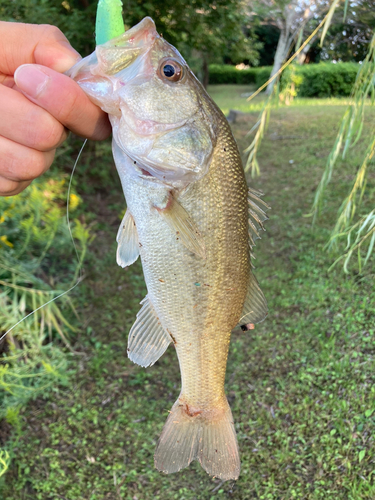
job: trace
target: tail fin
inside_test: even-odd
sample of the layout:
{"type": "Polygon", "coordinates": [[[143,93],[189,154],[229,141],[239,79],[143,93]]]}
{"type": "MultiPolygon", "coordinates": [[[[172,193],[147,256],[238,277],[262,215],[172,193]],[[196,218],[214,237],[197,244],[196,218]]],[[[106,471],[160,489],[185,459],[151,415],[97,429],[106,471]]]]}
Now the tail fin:
{"type": "Polygon", "coordinates": [[[155,455],[155,467],[166,474],[176,472],[186,467],[196,458],[208,474],[224,480],[237,479],[240,471],[240,464],[237,440],[231,411],[229,406],[226,402],[226,408],[218,410],[189,411],[188,407],[178,400],[174,405],[165,425],[159,440],[155,455]]]}

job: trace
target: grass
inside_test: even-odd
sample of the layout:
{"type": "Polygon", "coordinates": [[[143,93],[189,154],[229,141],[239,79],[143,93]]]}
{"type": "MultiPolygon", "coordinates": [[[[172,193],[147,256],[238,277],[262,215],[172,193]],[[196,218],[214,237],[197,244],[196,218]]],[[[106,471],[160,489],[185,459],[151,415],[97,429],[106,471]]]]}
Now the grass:
{"type": "MultiPolygon", "coordinates": [[[[232,109],[248,113],[262,110],[265,97],[264,91],[250,101],[246,100],[256,89],[256,85],[237,85],[233,84],[229,85],[221,84],[211,85],[207,88],[210,94],[218,104],[226,116],[229,112],[232,109]]],[[[329,106],[348,105],[351,100],[347,97],[333,97],[331,98],[321,98],[317,99],[301,98],[294,99],[292,106],[300,106],[304,107],[309,106],[317,107],[318,106],[329,106]]],[[[285,107],[285,105],[280,105],[280,107],[285,107]]]]}
{"type": "MultiPolygon", "coordinates": [[[[317,106],[311,100],[308,105],[278,108],[272,115],[269,128],[259,154],[262,175],[249,184],[266,192],[266,200],[272,207],[266,233],[256,248],[256,273],[270,306],[269,317],[252,331],[233,333],[228,363],[226,389],[232,409],[240,445],[242,470],[239,481],[223,483],[206,475],[196,463],[188,469],[167,477],[153,468],[154,449],[169,410],[179,393],[179,370],[176,355],[171,347],[154,367],[144,369],[132,364],[126,357],[127,334],[146,291],[139,262],[123,271],[115,263],[115,237],[123,208],[120,187],[104,191],[98,186],[85,190],[87,218],[97,220],[97,236],[91,247],[85,280],[76,295],[81,311],[82,326],[74,347],[84,355],[73,358],[71,388],[58,387],[20,411],[23,430],[18,433],[12,464],[2,486],[2,498],[9,500],[121,500],[173,499],[186,500],[239,499],[285,500],[294,499],[356,500],[375,498],[374,412],[375,297],[373,260],[365,274],[344,275],[339,267],[326,272],[335,257],[324,250],[338,207],[353,178],[353,165],[358,165],[368,137],[364,137],[339,168],[332,181],[322,216],[315,229],[306,217],[345,106],[317,106]]],[[[246,133],[255,121],[257,112],[232,126],[241,149],[247,145],[246,133]]],[[[221,106],[238,109],[238,96],[231,102],[221,87],[211,90],[221,106]]]]}

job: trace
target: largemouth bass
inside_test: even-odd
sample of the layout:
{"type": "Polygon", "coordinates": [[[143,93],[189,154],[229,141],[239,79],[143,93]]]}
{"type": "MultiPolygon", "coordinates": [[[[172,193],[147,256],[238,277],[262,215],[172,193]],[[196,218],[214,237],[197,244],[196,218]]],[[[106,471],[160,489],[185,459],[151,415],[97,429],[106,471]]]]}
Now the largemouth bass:
{"type": "Polygon", "coordinates": [[[139,24],[120,36],[96,48],[95,52],[74,66],[70,73],[92,100],[109,114],[113,129],[113,153],[127,203],[127,210],[118,233],[117,261],[123,267],[131,265],[140,255],[148,292],[128,338],[128,356],[134,362],[145,367],[155,363],[172,342],[175,346],[180,366],[182,383],[180,396],[173,406],[161,435],[155,455],[155,466],[166,473],[177,472],[196,458],[208,473],[222,479],[237,479],[240,471],[238,445],[231,412],[224,390],[226,365],[231,332],[236,325],[246,325],[262,321],[267,313],[266,301],[251,270],[251,248],[265,218],[266,204],[260,200],[258,193],[248,190],[238,149],[225,117],[203,88],[177,50],[158,35],[153,20],[145,17],[139,24]]]}

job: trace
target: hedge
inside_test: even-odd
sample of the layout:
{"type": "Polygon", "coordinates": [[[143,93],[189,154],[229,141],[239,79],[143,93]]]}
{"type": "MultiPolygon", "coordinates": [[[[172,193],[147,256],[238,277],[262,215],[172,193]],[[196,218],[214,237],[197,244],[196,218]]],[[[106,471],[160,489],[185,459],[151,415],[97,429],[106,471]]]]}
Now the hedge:
{"type": "MultiPolygon", "coordinates": [[[[301,77],[295,80],[299,82],[297,90],[297,95],[301,97],[316,97],[349,96],[359,68],[358,63],[318,63],[320,64],[296,65],[293,66],[294,75],[301,77]]],[[[258,87],[265,83],[269,77],[271,71],[271,67],[267,67],[251,68],[243,70],[237,70],[234,66],[226,65],[210,65],[210,83],[231,83],[244,84],[253,83],[258,87]]],[[[287,81],[290,76],[290,66],[284,73],[282,80],[287,81]]]]}
{"type": "Polygon", "coordinates": [[[255,83],[258,88],[269,80],[271,74],[272,68],[271,66],[264,66],[262,67],[256,68],[257,70],[257,75],[255,83]]]}
{"type": "Polygon", "coordinates": [[[209,66],[209,80],[210,84],[249,84],[253,83],[259,86],[259,74],[264,80],[261,84],[265,82],[269,77],[272,68],[268,67],[250,68],[242,70],[238,70],[235,66],[213,64],[209,66]]]}
{"type": "Polygon", "coordinates": [[[319,97],[346,96],[350,95],[351,90],[354,84],[359,67],[358,63],[321,63],[301,66],[296,66],[296,73],[302,77],[302,81],[296,90],[298,96],[305,97],[319,97]]]}

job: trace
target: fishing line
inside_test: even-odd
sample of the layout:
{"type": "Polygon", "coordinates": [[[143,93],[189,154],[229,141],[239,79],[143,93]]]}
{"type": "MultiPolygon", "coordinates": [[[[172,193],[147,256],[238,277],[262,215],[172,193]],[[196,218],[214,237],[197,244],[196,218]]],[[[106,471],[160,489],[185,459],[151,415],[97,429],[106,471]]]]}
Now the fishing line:
{"type": "Polygon", "coordinates": [[[69,293],[78,286],[78,284],[83,280],[82,273],[82,269],[80,260],[78,252],[72,233],[70,221],[69,216],[69,209],[70,195],[73,177],[75,170],[84,148],[87,142],[86,138],[79,152],[73,167],[69,182],[67,197],[66,214],[68,230],[72,241],[75,252],[77,258],[78,264],[79,275],[75,284],[67,290],[58,295],[37,308],[28,314],[20,320],[15,324],[7,331],[0,337],[0,342],[5,338],[7,334],[11,332],[12,330],[26,319],[49,304],[69,293]]]}

